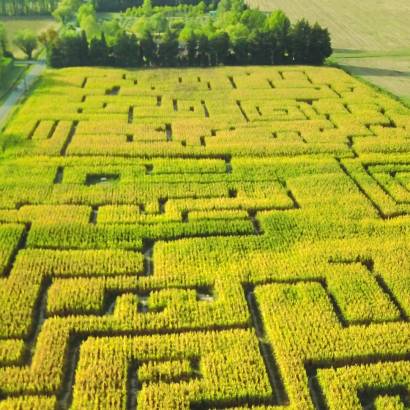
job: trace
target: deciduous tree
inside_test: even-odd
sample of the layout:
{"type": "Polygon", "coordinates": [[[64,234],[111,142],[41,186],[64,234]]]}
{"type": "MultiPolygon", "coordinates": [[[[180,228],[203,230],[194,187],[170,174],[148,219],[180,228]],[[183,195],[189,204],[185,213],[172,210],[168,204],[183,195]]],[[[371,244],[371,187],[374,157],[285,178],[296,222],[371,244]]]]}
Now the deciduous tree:
{"type": "Polygon", "coordinates": [[[36,34],[30,30],[26,29],[23,30],[19,31],[18,31],[15,36],[14,40],[14,44],[21,50],[26,54],[27,58],[31,60],[33,51],[37,48],[38,42],[36,34]]]}

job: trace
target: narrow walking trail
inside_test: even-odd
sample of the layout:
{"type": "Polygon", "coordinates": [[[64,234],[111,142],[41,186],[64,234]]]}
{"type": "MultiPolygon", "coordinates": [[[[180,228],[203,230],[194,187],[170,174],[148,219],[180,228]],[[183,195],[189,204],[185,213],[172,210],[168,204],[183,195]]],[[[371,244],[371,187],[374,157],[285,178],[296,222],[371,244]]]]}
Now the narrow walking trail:
{"type": "Polygon", "coordinates": [[[22,77],[9,94],[2,105],[0,105],[0,132],[5,125],[7,120],[16,107],[19,102],[30,88],[43,72],[46,67],[45,61],[40,60],[38,61],[31,61],[27,62],[32,66],[28,70],[26,74],[22,77]]]}

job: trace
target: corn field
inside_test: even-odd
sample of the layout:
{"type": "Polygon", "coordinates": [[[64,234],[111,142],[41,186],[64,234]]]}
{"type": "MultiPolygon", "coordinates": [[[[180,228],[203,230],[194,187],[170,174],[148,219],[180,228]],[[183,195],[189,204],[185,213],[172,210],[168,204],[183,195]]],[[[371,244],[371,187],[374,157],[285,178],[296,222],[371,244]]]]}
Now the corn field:
{"type": "Polygon", "coordinates": [[[9,122],[0,138],[2,149],[0,163],[0,410],[31,409],[194,410],[213,409],[294,410],[408,409],[410,405],[410,151],[410,109],[336,69],[304,67],[227,67],[210,69],[127,70],[87,68],[49,70],[9,122]]]}

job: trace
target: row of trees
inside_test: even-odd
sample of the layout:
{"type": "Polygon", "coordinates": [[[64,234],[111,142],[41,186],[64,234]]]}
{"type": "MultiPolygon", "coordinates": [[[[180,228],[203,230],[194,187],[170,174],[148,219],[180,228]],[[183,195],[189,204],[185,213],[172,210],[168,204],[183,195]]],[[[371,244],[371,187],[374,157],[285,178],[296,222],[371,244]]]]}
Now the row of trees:
{"type": "Polygon", "coordinates": [[[208,37],[204,34],[191,36],[184,41],[178,39],[177,33],[168,31],[159,40],[155,40],[149,32],[144,38],[137,38],[135,34],[121,33],[112,45],[108,45],[104,35],[99,38],[93,38],[89,43],[85,31],[80,33],[73,31],[61,36],[55,33],[55,39],[48,46],[48,62],[51,67],[86,66],[150,67],[198,66],[233,65],[242,65],[259,64],[263,65],[300,64],[320,65],[331,52],[327,36],[319,26],[310,26],[307,22],[302,20],[294,25],[285,42],[281,42],[281,38],[271,33],[260,32],[250,38],[233,43],[226,32],[213,33],[212,37],[208,37]]]}
{"type": "MultiPolygon", "coordinates": [[[[125,10],[132,7],[139,7],[143,5],[143,0],[93,0],[95,8],[99,11],[116,11],[125,10]]],[[[167,6],[190,5],[194,5],[198,3],[198,0],[153,0],[153,6],[167,6]]],[[[218,0],[204,0],[205,4],[210,4],[218,0]]]]}
{"type": "MultiPolygon", "coordinates": [[[[5,16],[15,16],[19,15],[23,16],[34,15],[40,15],[51,14],[57,7],[60,0],[0,0],[0,15],[5,16]]],[[[121,11],[131,7],[137,7],[142,5],[142,0],[92,0],[93,4],[98,11],[121,11]]],[[[175,6],[178,4],[196,4],[198,0],[153,0],[155,6],[166,6],[164,5],[175,6]]]]}
{"type": "Polygon", "coordinates": [[[282,11],[276,11],[269,14],[247,8],[242,0],[221,0],[215,13],[210,14],[206,5],[192,7],[191,13],[184,13],[184,18],[167,18],[169,7],[164,11],[152,6],[150,0],[145,0],[142,7],[127,15],[136,15],[135,22],[131,27],[124,28],[116,20],[100,23],[95,16],[95,10],[91,3],[82,5],[77,12],[77,27],[68,24],[69,19],[60,18],[67,26],[60,34],[50,31],[41,40],[47,47],[49,64],[54,67],[60,67],[82,65],[111,65],[125,67],[148,67],[236,65],[259,64],[305,64],[320,65],[332,53],[329,32],[316,24],[311,26],[306,20],[300,20],[294,26],[282,11]],[[199,16],[197,10],[202,10],[199,16]]]}
{"type": "Polygon", "coordinates": [[[31,15],[39,15],[50,14],[57,7],[59,0],[0,0],[0,15],[5,16],[15,16],[20,15],[24,16],[31,15]]]}

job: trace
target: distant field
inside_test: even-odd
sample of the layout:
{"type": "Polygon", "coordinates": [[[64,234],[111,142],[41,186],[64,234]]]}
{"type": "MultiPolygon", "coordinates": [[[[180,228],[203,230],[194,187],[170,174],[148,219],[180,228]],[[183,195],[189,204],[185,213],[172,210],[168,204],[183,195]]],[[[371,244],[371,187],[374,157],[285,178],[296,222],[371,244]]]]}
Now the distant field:
{"type": "Polygon", "coordinates": [[[406,0],[396,0],[392,1],[380,0],[375,1],[365,0],[360,2],[348,0],[342,2],[335,0],[248,0],[249,5],[264,10],[282,9],[293,20],[305,18],[312,22],[318,21],[322,25],[328,27],[331,34],[333,47],[335,51],[332,59],[353,74],[361,77],[397,95],[406,101],[410,101],[410,35],[410,2],[406,0]],[[362,54],[370,51],[377,52],[371,57],[362,54]],[[400,52],[394,54],[395,49],[400,52]]]}
{"type": "Polygon", "coordinates": [[[51,17],[0,17],[0,22],[4,24],[7,30],[10,48],[14,54],[16,58],[22,58],[24,54],[13,45],[13,40],[17,31],[24,29],[29,29],[37,33],[39,33],[48,28],[57,25],[57,22],[51,17]]]}
{"type": "Polygon", "coordinates": [[[365,0],[361,1],[347,0],[341,2],[337,0],[248,0],[249,5],[265,10],[282,9],[292,19],[306,18],[310,21],[317,21],[321,24],[328,27],[332,35],[333,44],[335,49],[364,50],[381,50],[410,46],[410,2],[406,0],[395,0],[391,1],[381,0],[375,1],[365,0]]]}
{"type": "Polygon", "coordinates": [[[410,57],[391,57],[387,56],[383,57],[343,58],[337,59],[338,63],[352,74],[359,76],[372,83],[391,92],[404,100],[407,104],[410,103],[410,57]]]}

